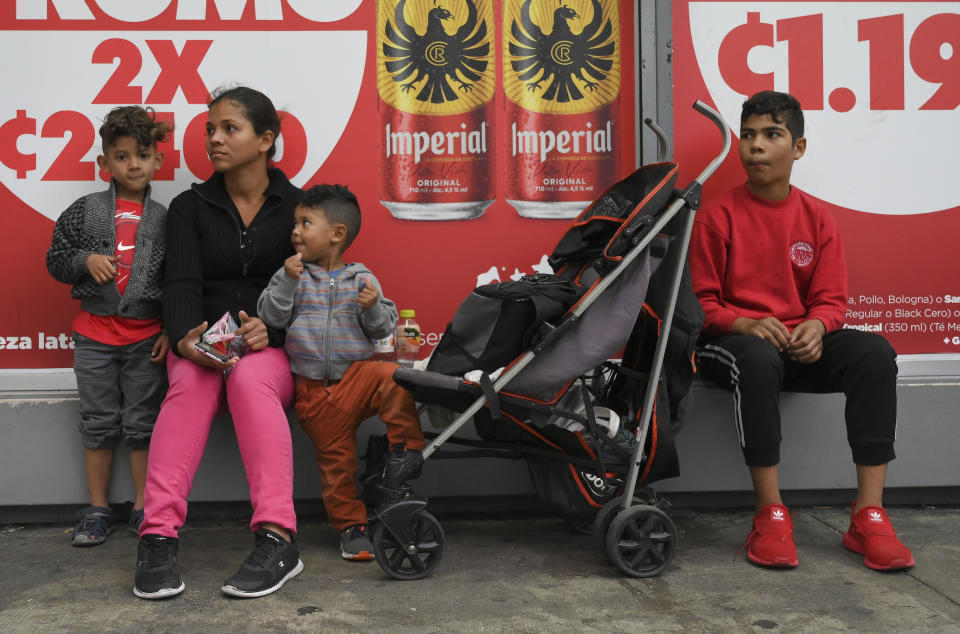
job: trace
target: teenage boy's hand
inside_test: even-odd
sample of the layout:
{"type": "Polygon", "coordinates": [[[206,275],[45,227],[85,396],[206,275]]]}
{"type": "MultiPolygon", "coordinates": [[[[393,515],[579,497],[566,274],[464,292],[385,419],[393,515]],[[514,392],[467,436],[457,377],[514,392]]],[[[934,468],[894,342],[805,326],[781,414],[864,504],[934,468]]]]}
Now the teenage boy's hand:
{"type": "Polygon", "coordinates": [[[372,283],[369,277],[360,278],[361,288],[358,294],[358,301],[362,309],[366,310],[375,305],[380,295],[378,291],[372,283]]]}
{"type": "Polygon", "coordinates": [[[166,333],[162,333],[153,346],[151,354],[150,361],[154,363],[161,363],[165,361],[168,352],[170,348],[170,343],[169,338],[166,333]]]}
{"type": "Polygon", "coordinates": [[[304,269],[304,266],[302,262],[302,253],[297,253],[285,260],[284,265],[284,269],[287,277],[293,280],[299,280],[304,269]]]}
{"type": "Polygon", "coordinates": [[[735,320],[731,330],[736,334],[759,337],[768,341],[780,351],[788,350],[791,335],[786,326],[773,316],[769,316],[759,320],[742,317],[735,320]]]}
{"type": "Polygon", "coordinates": [[[825,333],[825,327],[819,319],[812,319],[803,322],[794,328],[790,340],[789,349],[791,357],[796,361],[802,363],[813,363],[821,359],[823,347],[821,338],[825,333]]]}
{"type": "Polygon", "coordinates": [[[266,326],[262,320],[257,317],[249,317],[246,312],[241,310],[238,315],[241,323],[235,332],[235,336],[241,336],[247,344],[253,350],[259,350],[265,348],[269,342],[268,332],[266,326]]]}
{"type": "Polygon", "coordinates": [[[208,329],[208,323],[205,321],[188,332],[177,344],[178,351],[183,358],[188,359],[201,366],[215,369],[221,372],[223,372],[237,364],[240,359],[234,358],[225,363],[218,362],[202,353],[195,347],[201,336],[208,329]]]}
{"type": "Polygon", "coordinates": [[[93,253],[86,260],[86,265],[90,274],[98,285],[102,285],[113,280],[117,274],[117,270],[114,263],[120,260],[119,256],[109,256],[93,253]]]}

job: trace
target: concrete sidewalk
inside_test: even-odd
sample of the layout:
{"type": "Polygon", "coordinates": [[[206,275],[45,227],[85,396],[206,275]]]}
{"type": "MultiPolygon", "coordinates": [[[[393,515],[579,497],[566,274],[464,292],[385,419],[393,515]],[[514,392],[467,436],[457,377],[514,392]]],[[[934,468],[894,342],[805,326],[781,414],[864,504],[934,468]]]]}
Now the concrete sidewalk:
{"type": "Polygon", "coordinates": [[[308,520],[301,525],[300,549],[306,570],[277,593],[261,599],[235,600],[220,594],[219,587],[247,555],[253,543],[243,521],[197,521],[181,533],[180,570],[187,588],[178,598],[156,602],[141,601],[131,594],[137,539],[120,528],[102,547],[71,548],[65,526],[1,527],[0,628],[2,632],[96,631],[151,632],[177,631],[460,632],[521,632],[765,631],[960,632],[960,509],[897,507],[888,510],[897,532],[913,550],[918,565],[907,573],[878,573],[865,568],[860,557],[839,546],[849,518],[847,508],[794,508],[795,536],[802,564],[795,570],[780,571],[755,568],[742,555],[733,561],[750,527],[750,510],[712,512],[670,509],[680,534],[679,551],[671,566],[657,579],[624,578],[599,552],[591,537],[575,533],[560,520],[542,517],[486,520],[440,515],[446,538],[443,559],[430,578],[405,582],[390,580],[375,563],[351,563],[340,560],[336,538],[325,521],[308,520]]]}

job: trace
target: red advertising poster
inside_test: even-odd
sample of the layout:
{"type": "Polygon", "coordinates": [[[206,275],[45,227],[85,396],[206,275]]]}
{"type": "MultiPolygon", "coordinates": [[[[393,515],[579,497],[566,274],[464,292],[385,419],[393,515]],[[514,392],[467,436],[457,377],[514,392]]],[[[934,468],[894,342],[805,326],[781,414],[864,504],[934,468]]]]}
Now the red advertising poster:
{"type": "MultiPolygon", "coordinates": [[[[764,89],[787,91],[798,97],[805,111],[807,152],[794,168],[792,183],[828,204],[842,231],[847,256],[850,297],[845,327],[883,333],[901,354],[960,353],[960,253],[955,244],[960,231],[960,189],[952,140],[960,137],[960,2],[775,2],[680,1],[672,4],[674,26],[675,148],[682,172],[680,181],[691,178],[715,151],[715,130],[688,107],[697,97],[712,104],[738,133],[740,106],[747,96],[764,89]]],[[[704,200],[745,180],[735,149],[705,188],[704,200]]]]}
{"type": "Polygon", "coordinates": [[[76,198],[107,186],[95,165],[100,148],[97,130],[105,114],[115,105],[144,104],[175,125],[174,137],[162,147],[167,161],[154,177],[155,198],[163,203],[212,172],[203,144],[207,94],[216,87],[245,84],[264,91],[285,114],[277,162],[298,187],[324,182],[348,184],[360,197],[364,227],[346,259],[367,263],[400,309],[414,309],[424,333],[423,355],[430,351],[462,299],[478,284],[545,270],[547,256],[573,216],[605,188],[637,167],[636,4],[627,0],[140,0],[18,0],[0,4],[3,91],[0,97],[0,227],[6,245],[0,254],[5,275],[0,290],[0,369],[71,367],[70,324],[79,307],[68,287],[50,279],[44,264],[55,218],[76,198]]]}

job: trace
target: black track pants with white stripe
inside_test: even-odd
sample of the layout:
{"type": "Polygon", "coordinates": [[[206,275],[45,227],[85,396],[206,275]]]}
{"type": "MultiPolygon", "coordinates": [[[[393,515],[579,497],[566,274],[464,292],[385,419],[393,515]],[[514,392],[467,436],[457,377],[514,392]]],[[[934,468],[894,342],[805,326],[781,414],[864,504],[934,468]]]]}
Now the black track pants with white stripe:
{"type": "Polygon", "coordinates": [[[886,339],[876,334],[847,329],[832,331],[823,337],[822,358],[813,364],[798,363],[766,341],[757,337],[733,334],[716,337],[702,336],[698,350],[698,374],[732,392],[735,421],[746,464],[759,467],[777,465],[780,457],[781,427],[779,396],[781,391],[822,393],[842,392],[846,395],[845,416],[848,440],[855,464],[869,466],[884,464],[896,457],[893,447],[896,429],[896,354],[886,339]]]}

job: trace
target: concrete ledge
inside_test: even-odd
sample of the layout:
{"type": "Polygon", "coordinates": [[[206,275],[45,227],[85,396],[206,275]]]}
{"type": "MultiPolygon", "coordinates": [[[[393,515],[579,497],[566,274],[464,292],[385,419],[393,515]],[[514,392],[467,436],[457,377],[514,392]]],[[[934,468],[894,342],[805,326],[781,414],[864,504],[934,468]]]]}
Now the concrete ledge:
{"type": "MultiPolygon", "coordinates": [[[[15,505],[83,504],[87,497],[83,466],[83,453],[76,427],[79,399],[62,394],[55,397],[45,395],[35,398],[0,399],[0,436],[6,440],[0,447],[0,468],[5,486],[0,489],[0,507],[15,505]]],[[[471,458],[462,460],[439,460],[431,462],[424,475],[418,481],[418,491],[430,496],[455,496],[532,494],[525,464],[521,462],[471,458]]],[[[211,502],[249,500],[249,492],[231,421],[226,415],[214,419],[209,440],[189,500],[211,502]]],[[[294,450],[294,496],[299,499],[320,499],[320,485],[312,445],[297,423],[291,421],[294,450]]],[[[132,490],[126,448],[117,449],[109,495],[111,503],[131,500],[132,490]]],[[[385,432],[384,424],[372,419],[361,427],[358,445],[362,454],[369,434],[385,432]]]]}
{"type": "MultiPolygon", "coordinates": [[[[943,377],[901,377],[897,386],[898,403],[897,458],[888,466],[887,487],[923,487],[960,486],[960,472],[955,457],[960,454],[960,437],[956,413],[960,408],[960,381],[943,377]]],[[[780,482],[784,490],[812,489],[817,491],[855,487],[855,472],[846,438],[843,411],[845,400],[842,394],[817,394],[785,393],[781,396],[782,433],[780,482]]],[[[661,491],[751,491],[749,476],[743,462],[733,423],[733,407],[730,395],[722,390],[696,383],[692,389],[693,406],[685,426],[676,439],[681,462],[681,476],[656,485],[661,491]]]]}
{"type": "MultiPolygon", "coordinates": [[[[73,368],[48,368],[46,369],[0,369],[0,398],[11,393],[66,392],[75,392],[77,387],[73,368]]],[[[897,358],[899,376],[901,381],[914,379],[925,380],[941,379],[950,382],[960,382],[960,354],[919,354],[917,355],[903,355],[897,358]]]]}
{"type": "MultiPolygon", "coordinates": [[[[82,506],[87,499],[81,446],[76,428],[78,401],[75,391],[7,390],[0,393],[0,471],[5,486],[0,490],[0,507],[82,506]]],[[[956,461],[960,448],[957,413],[960,409],[960,380],[950,375],[901,377],[898,383],[899,419],[897,458],[890,466],[887,486],[892,489],[940,491],[937,502],[959,502],[960,473],[956,461]]],[[[849,491],[856,483],[845,434],[842,395],[783,394],[781,401],[784,422],[781,485],[787,491],[806,491],[806,503],[835,502],[836,491],[849,491]]],[[[720,390],[700,384],[693,386],[693,406],[684,428],[677,439],[682,476],[655,484],[656,489],[666,494],[691,494],[709,507],[711,499],[726,496],[741,501],[751,488],[733,429],[730,395],[720,390]]],[[[417,491],[436,499],[490,498],[493,502],[534,495],[524,461],[472,458],[460,460],[431,460],[416,485],[417,491]]],[[[215,419],[211,436],[190,497],[191,502],[247,502],[249,494],[233,430],[228,417],[215,419]]],[[[292,422],[295,470],[295,499],[305,501],[319,499],[320,487],[312,446],[297,424],[292,422]]],[[[133,498],[126,453],[119,449],[109,498],[120,504],[133,498]]],[[[381,422],[372,419],[361,428],[359,446],[362,452],[370,433],[384,433],[381,422]]],[[[5,376],[6,386],[11,387],[10,375],[5,376]]],[[[51,376],[63,381],[65,374],[51,376]]],[[[8,521],[18,521],[7,512],[8,521]]]]}

